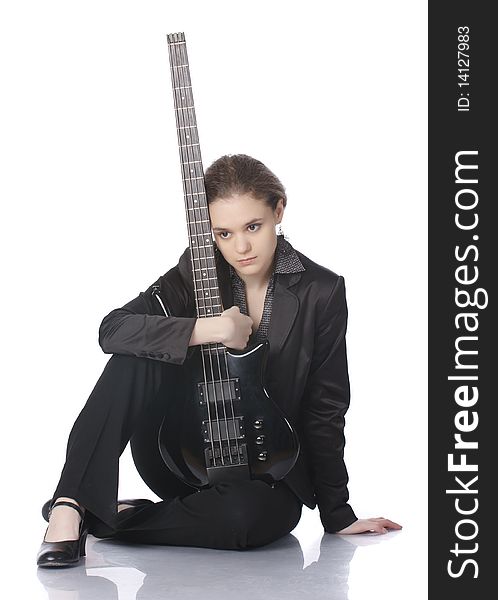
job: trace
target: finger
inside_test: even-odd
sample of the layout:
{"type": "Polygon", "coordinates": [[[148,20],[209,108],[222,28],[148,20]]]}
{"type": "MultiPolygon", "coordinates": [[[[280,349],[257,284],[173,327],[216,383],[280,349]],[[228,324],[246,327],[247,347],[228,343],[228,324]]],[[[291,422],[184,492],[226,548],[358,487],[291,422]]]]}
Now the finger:
{"type": "Polygon", "coordinates": [[[399,524],[388,519],[384,519],[381,523],[383,526],[392,529],[402,529],[402,526],[399,524]]]}
{"type": "Polygon", "coordinates": [[[400,529],[403,527],[402,526],[391,520],[383,518],[384,517],[379,517],[375,518],[372,518],[368,521],[377,522],[384,526],[384,527],[388,527],[394,529],[400,529]]]}

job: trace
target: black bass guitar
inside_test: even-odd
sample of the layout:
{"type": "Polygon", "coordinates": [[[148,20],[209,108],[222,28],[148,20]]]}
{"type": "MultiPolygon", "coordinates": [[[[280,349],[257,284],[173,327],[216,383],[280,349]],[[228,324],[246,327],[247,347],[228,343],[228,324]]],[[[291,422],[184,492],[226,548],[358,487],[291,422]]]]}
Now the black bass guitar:
{"type": "MultiPolygon", "coordinates": [[[[235,351],[217,343],[198,345],[179,369],[179,384],[169,391],[158,439],[160,453],[169,470],[187,484],[198,488],[209,487],[218,482],[239,479],[262,479],[270,483],[282,479],[295,464],[299,451],[299,442],[296,433],[280,409],[269,396],[263,385],[269,342],[265,341],[243,351],[235,351]]],[[[204,175],[198,136],[185,38],[184,33],[175,33],[167,36],[188,231],[197,317],[218,317],[223,311],[215,261],[214,244],[204,183],[204,175]]]]}

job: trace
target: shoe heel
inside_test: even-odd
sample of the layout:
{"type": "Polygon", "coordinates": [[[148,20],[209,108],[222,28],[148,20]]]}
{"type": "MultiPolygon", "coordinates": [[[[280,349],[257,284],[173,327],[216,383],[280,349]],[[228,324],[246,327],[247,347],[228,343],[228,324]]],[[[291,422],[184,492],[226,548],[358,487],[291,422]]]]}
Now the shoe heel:
{"type": "Polygon", "coordinates": [[[80,557],[86,556],[86,540],[88,531],[86,530],[82,532],[82,533],[79,540],[80,543],[79,548],[79,553],[80,557]]]}

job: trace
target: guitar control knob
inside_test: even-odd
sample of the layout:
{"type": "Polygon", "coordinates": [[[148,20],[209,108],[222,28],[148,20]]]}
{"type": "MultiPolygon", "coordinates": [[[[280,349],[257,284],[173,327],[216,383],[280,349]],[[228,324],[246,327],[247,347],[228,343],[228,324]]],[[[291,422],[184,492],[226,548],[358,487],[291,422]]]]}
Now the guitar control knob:
{"type": "Polygon", "coordinates": [[[263,420],[261,419],[256,419],[253,424],[254,428],[257,429],[262,429],[263,427],[263,420]]]}
{"type": "Polygon", "coordinates": [[[267,451],[261,451],[257,456],[258,460],[263,461],[265,461],[267,458],[267,451]]]}
{"type": "Polygon", "coordinates": [[[265,439],[265,435],[260,435],[256,437],[255,442],[257,445],[261,445],[263,444],[265,439]]]}

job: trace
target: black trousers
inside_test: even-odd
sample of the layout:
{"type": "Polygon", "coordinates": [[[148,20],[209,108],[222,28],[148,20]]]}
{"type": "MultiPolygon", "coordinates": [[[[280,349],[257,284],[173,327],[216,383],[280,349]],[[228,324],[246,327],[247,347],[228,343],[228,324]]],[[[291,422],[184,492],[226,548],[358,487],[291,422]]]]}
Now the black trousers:
{"type": "MultiPolygon", "coordinates": [[[[242,549],[265,545],[289,533],[298,524],[303,504],[282,480],[271,485],[259,480],[224,482],[199,491],[181,482],[175,476],[163,477],[157,468],[160,454],[151,459],[151,478],[156,478],[155,491],[162,501],[117,512],[117,498],[120,457],[132,436],[139,431],[145,421],[153,415],[160,426],[161,408],[167,400],[168,385],[172,383],[173,371],[177,366],[150,359],[114,354],[110,358],[86,403],[75,422],[69,436],[65,463],[52,500],[62,496],[74,498],[85,508],[90,534],[100,538],[110,538],[139,543],[195,546],[222,549],[242,549]]],[[[148,435],[151,447],[158,447],[153,435],[148,435]]]]}

